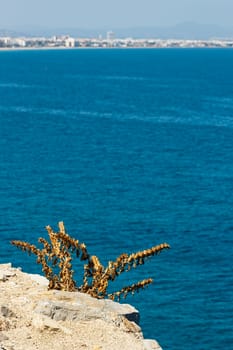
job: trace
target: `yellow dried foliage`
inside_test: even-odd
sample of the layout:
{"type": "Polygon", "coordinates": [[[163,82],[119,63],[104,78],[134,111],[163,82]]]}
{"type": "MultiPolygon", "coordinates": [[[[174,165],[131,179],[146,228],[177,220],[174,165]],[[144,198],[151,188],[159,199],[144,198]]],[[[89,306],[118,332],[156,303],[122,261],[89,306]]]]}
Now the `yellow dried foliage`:
{"type": "Polygon", "coordinates": [[[108,295],[108,297],[112,300],[114,300],[116,297],[119,301],[121,296],[122,294],[124,298],[126,297],[128,293],[130,293],[134,294],[136,290],[137,293],[140,289],[146,288],[145,287],[153,282],[154,281],[150,278],[143,280],[136,283],[130,286],[125,287],[121,289],[121,290],[108,295]]]}
{"type": "Polygon", "coordinates": [[[130,255],[123,253],[114,261],[109,261],[108,266],[104,268],[97,256],[89,256],[86,245],[71,237],[66,232],[65,227],[63,222],[58,222],[59,232],[55,233],[50,226],[46,227],[49,236],[50,242],[43,238],[39,238],[38,242],[42,244],[43,248],[39,249],[35,246],[26,242],[18,241],[12,241],[11,243],[29,254],[34,253],[37,257],[37,263],[42,264],[42,270],[49,281],[48,289],[55,289],[67,291],[73,291],[77,290],[88,294],[96,298],[103,298],[107,297],[113,300],[116,298],[120,299],[121,296],[126,297],[128,293],[134,293],[152,283],[153,279],[149,278],[144,280],[123,288],[119,291],[109,294],[106,292],[110,281],[114,281],[117,276],[124,272],[143,264],[147,258],[160,253],[164,249],[171,248],[167,243],[160,244],[146,250],[140,251],[130,255]],[[84,266],[83,283],[81,286],[77,286],[73,278],[72,261],[72,256],[73,252],[82,261],[88,261],[84,266]]]}

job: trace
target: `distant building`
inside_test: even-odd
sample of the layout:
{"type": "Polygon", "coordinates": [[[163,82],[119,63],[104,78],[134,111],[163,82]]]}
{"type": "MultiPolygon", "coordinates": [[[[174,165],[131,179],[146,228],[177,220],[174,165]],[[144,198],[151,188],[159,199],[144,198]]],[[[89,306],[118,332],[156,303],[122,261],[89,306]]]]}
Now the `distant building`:
{"type": "Polygon", "coordinates": [[[25,47],[26,45],[26,41],[25,40],[20,38],[15,38],[13,42],[15,46],[21,47],[25,47]]]}
{"type": "Polygon", "coordinates": [[[107,36],[107,40],[111,41],[115,39],[115,33],[112,31],[108,31],[107,34],[106,38],[107,36]]]}
{"type": "Polygon", "coordinates": [[[75,39],[70,37],[69,37],[65,39],[65,47],[75,47],[75,39]]]}
{"type": "Polygon", "coordinates": [[[7,37],[3,37],[1,38],[2,46],[5,47],[12,45],[11,44],[11,38],[7,37]]]}

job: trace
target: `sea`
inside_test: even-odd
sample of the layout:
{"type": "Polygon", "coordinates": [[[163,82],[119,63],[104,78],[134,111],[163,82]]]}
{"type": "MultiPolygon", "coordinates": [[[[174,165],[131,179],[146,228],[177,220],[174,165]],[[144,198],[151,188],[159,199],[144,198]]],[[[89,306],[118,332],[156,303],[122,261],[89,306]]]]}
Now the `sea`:
{"type": "MultiPolygon", "coordinates": [[[[13,266],[22,268],[26,272],[42,274],[41,266],[36,264],[36,257],[28,255],[10,244],[10,240],[21,240],[36,244],[39,237],[47,237],[46,225],[51,225],[56,232],[58,221],[64,221],[68,234],[86,244],[90,255],[97,255],[104,266],[115,259],[122,253],[133,253],[164,242],[170,243],[171,248],[147,259],[145,264],[122,274],[108,286],[111,292],[149,277],[153,278],[153,284],[120,302],[134,305],[140,312],[140,322],[144,337],[158,340],[164,350],[197,350],[232,349],[233,339],[233,49],[167,49],[97,49],[0,51],[0,263],[12,262],[13,266]]],[[[82,284],[83,266],[75,256],[73,262],[77,284],[82,284]]]]}

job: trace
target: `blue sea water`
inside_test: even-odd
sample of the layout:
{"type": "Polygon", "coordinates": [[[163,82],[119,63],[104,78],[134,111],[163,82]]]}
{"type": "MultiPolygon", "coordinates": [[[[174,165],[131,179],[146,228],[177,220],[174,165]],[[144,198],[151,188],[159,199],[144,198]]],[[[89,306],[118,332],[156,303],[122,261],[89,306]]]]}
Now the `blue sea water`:
{"type": "MultiPolygon", "coordinates": [[[[124,251],[130,253],[167,241],[172,248],[150,259],[142,266],[119,277],[114,289],[148,277],[154,278],[153,285],[124,301],[133,304],[141,312],[141,325],[146,338],[156,338],[164,349],[174,350],[231,349],[233,342],[233,118],[233,49],[158,49],[104,50],[7,51],[0,54],[0,263],[10,262],[28,272],[42,272],[32,256],[28,256],[9,244],[10,240],[18,239],[36,243],[38,236],[46,236],[45,226],[49,224],[55,229],[58,221],[63,220],[70,235],[86,243],[90,253],[99,256],[104,265],[124,251]]],[[[81,278],[80,266],[74,262],[77,272],[77,281],[81,278]]]]}

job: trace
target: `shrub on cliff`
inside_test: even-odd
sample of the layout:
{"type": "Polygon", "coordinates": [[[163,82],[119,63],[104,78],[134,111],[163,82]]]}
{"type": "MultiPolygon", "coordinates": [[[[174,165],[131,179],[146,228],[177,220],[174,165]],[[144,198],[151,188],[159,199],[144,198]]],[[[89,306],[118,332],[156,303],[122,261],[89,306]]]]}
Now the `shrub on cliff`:
{"type": "Polygon", "coordinates": [[[46,226],[50,240],[50,242],[43,238],[39,238],[38,242],[42,244],[42,248],[40,249],[30,243],[15,240],[10,243],[26,252],[35,254],[37,257],[37,263],[41,264],[44,273],[49,282],[48,288],[69,291],[73,291],[77,290],[81,292],[86,293],[96,298],[103,298],[107,297],[113,300],[122,296],[126,297],[128,293],[132,293],[142,289],[153,281],[151,278],[145,279],[129,286],[125,287],[114,293],[108,294],[107,289],[110,281],[113,281],[122,273],[143,264],[147,258],[158,254],[164,249],[171,248],[167,243],[157,245],[149,249],[137,252],[129,255],[125,253],[121,254],[115,261],[109,261],[106,267],[101,264],[97,256],[90,256],[87,250],[86,245],[71,237],[67,234],[63,222],[59,222],[59,232],[54,232],[50,226],[46,226]],[[83,284],[78,287],[74,280],[72,266],[72,257],[75,253],[84,263],[83,284]]]}

